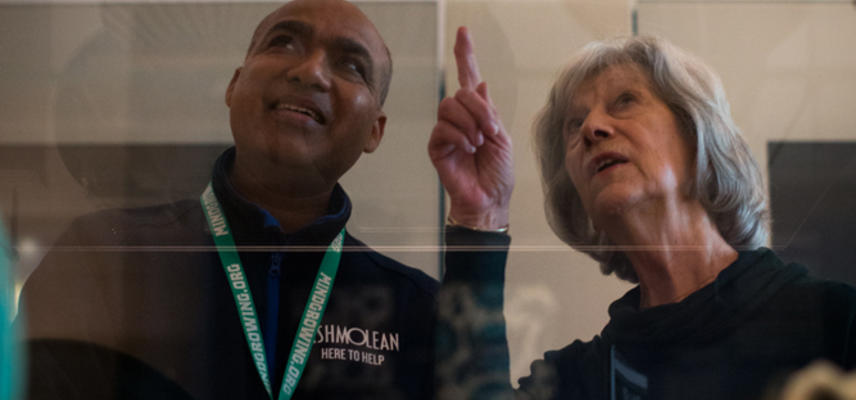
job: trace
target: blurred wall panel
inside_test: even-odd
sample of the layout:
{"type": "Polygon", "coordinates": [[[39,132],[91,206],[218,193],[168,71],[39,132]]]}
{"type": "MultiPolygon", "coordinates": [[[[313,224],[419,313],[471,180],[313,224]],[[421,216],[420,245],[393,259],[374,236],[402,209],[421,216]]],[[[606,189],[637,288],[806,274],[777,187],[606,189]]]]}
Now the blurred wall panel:
{"type": "Polygon", "coordinates": [[[851,1],[757,1],[707,2],[649,1],[639,2],[639,33],[661,35],[702,58],[720,74],[732,107],[732,114],[748,141],[760,165],[766,165],[768,141],[828,141],[856,139],[856,115],[853,111],[856,103],[856,21],[856,5],[851,1]]]}

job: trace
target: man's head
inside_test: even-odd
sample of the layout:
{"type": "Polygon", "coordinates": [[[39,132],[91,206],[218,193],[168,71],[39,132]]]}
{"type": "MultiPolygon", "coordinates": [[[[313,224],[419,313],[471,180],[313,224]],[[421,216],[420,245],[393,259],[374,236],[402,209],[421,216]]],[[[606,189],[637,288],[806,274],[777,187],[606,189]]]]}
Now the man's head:
{"type": "Polygon", "coordinates": [[[386,119],[382,106],[389,84],[392,65],[388,49],[374,26],[356,6],[341,0],[295,0],[270,13],[256,29],[243,65],[235,71],[226,93],[226,102],[230,109],[230,122],[237,149],[239,163],[251,162],[284,171],[298,171],[309,179],[320,178],[329,183],[337,181],[356,161],[362,153],[374,151],[382,138],[386,119]]]}

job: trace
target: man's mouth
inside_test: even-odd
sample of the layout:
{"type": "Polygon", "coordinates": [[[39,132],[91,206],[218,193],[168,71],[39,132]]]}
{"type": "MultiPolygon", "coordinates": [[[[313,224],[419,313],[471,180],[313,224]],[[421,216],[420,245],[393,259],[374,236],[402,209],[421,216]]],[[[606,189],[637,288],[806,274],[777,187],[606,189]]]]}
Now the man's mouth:
{"type": "Polygon", "coordinates": [[[325,120],[323,116],[318,112],[314,110],[292,104],[286,103],[276,103],[273,108],[278,111],[282,110],[294,112],[302,114],[307,116],[311,118],[320,124],[323,124],[325,120]]]}

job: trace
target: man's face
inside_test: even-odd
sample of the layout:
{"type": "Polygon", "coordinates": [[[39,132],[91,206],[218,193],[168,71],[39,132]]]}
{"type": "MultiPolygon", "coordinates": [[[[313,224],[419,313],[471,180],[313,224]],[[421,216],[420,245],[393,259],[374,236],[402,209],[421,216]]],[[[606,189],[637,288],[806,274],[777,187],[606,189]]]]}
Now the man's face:
{"type": "Polygon", "coordinates": [[[230,122],[240,162],[305,174],[307,178],[321,178],[328,183],[337,181],[356,161],[363,152],[374,152],[382,137],[386,118],[380,107],[381,85],[389,60],[382,40],[372,24],[355,6],[340,0],[298,0],[287,4],[271,14],[259,24],[243,66],[236,70],[226,94],[226,102],[230,109],[230,122]]]}

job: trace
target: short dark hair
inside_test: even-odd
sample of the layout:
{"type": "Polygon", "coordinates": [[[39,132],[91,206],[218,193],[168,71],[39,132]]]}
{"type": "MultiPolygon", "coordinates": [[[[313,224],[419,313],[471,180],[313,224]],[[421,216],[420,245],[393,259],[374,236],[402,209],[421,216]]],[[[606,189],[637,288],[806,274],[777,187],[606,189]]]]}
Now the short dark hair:
{"type": "MultiPolygon", "coordinates": [[[[386,61],[380,71],[379,82],[379,104],[382,108],[384,104],[390,88],[393,70],[393,65],[391,53],[383,38],[378,31],[378,37],[380,38],[386,58],[386,61]]],[[[258,42],[261,29],[262,27],[266,25],[266,21],[274,15],[276,11],[269,13],[262,21],[261,20],[255,29],[245,55],[245,61],[247,59],[258,42]]]]}

